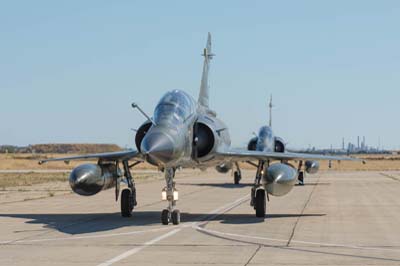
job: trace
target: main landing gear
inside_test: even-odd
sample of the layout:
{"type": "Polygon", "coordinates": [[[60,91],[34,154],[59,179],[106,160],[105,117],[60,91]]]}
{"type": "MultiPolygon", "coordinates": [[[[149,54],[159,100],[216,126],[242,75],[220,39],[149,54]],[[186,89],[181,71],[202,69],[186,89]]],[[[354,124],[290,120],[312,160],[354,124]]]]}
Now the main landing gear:
{"type": "Polygon", "coordinates": [[[162,191],[162,200],[168,201],[168,205],[166,209],[164,209],[161,213],[161,221],[163,225],[168,225],[171,221],[174,225],[178,225],[180,222],[180,212],[176,207],[176,202],[178,199],[178,192],[175,187],[175,183],[173,179],[175,175],[175,169],[171,168],[167,168],[166,170],[165,168],[165,174],[166,186],[162,191]]]}
{"type": "Polygon", "coordinates": [[[303,161],[301,160],[299,161],[298,172],[298,185],[300,186],[304,186],[304,180],[305,172],[301,170],[303,163],[303,161]]]}
{"type": "Polygon", "coordinates": [[[238,185],[239,184],[242,177],[240,168],[238,163],[236,161],[235,166],[236,164],[236,169],[237,169],[234,173],[234,184],[238,185]]]}
{"type": "Polygon", "coordinates": [[[266,203],[268,196],[264,188],[261,183],[261,179],[263,174],[264,165],[264,161],[259,161],[257,168],[256,176],[255,179],[254,184],[251,190],[251,198],[250,205],[254,208],[256,213],[256,217],[264,218],[266,213],[266,203]]]}
{"type": "Polygon", "coordinates": [[[121,213],[122,217],[130,217],[134,208],[137,204],[136,197],[136,190],[134,180],[132,174],[131,176],[130,168],[128,162],[129,161],[123,161],[124,173],[124,175],[126,179],[128,184],[128,188],[124,189],[121,194],[121,213]]]}

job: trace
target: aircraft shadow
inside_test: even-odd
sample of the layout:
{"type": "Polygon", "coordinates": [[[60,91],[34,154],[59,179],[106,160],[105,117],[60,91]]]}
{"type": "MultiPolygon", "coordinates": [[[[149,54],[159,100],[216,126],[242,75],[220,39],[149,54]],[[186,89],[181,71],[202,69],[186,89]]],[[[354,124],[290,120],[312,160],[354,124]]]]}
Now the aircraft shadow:
{"type": "Polygon", "coordinates": [[[252,183],[242,183],[238,184],[228,183],[178,183],[178,185],[196,186],[205,187],[214,187],[231,189],[247,187],[249,187],[253,185],[252,183]]]}
{"type": "Polygon", "coordinates": [[[327,186],[331,185],[331,183],[323,182],[311,182],[309,183],[304,183],[303,185],[297,184],[294,185],[297,186],[318,186],[316,185],[321,186],[327,186]]]}
{"type": "MultiPolygon", "coordinates": [[[[194,186],[207,187],[214,187],[232,189],[236,189],[253,186],[253,183],[242,183],[235,185],[237,184],[229,183],[178,183],[178,185],[194,186]]],[[[304,185],[296,184],[294,185],[299,187],[304,186],[327,186],[331,184],[332,183],[315,182],[311,182],[309,183],[305,183],[304,185]]]]}
{"type": "MultiPolygon", "coordinates": [[[[0,214],[0,217],[6,217],[28,219],[27,224],[43,224],[45,228],[49,228],[55,230],[68,234],[75,235],[99,232],[103,232],[125,227],[134,227],[150,225],[160,225],[160,211],[134,211],[132,217],[128,218],[122,218],[119,213],[104,213],[80,214],[0,214]]],[[[263,223],[265,219],[255,217],[255,214],[222,214],[213,219],[213,221],[219,221],[225,224],[246,224],[263,223]]],[[[208,214],[202,213],[181,213],[181,222],[198,222],[203,221],[208,214]]],[[[297,217],[314,217],[323,216],[326,214],[267,214],[266,219],[281,219],[297,217]]]]}

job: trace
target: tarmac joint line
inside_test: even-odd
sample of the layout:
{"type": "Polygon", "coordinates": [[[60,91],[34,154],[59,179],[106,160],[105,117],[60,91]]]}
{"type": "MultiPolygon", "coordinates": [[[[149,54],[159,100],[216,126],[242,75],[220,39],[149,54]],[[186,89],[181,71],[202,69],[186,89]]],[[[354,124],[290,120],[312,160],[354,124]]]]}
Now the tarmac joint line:
{"type": "Polygon", "coordinates": [[[307,200],[304,205],[301,211],[301,213],[298,217],[294,225],[290,236],[287,242],[286,246],[289,247],[293,238],[298,224],[300,220],[300,219],[304,213],[306,208],[311,200],[313,194],[315,190],[318,185],[320,177],[319,175],[318,178],[316,182],[316,184],[313,188],[308,197],[307,200]]]}

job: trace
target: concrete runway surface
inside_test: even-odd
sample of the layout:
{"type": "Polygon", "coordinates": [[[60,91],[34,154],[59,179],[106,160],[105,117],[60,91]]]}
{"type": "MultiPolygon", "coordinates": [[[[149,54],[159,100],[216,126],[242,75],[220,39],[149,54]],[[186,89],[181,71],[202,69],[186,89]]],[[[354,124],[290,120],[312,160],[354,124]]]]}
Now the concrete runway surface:
{"type": "Polygon", "coordinates": [[[279,198],[271,196],[267,209],[267,219],[256,218],[253,210],[249,205],[249,193],[254,171],[245,171],[241,186],[232,185],[232,178],[230,174],[225,175],[210,171],[203,173],[195,171],[177,172],[176,180],[180,195],[178,206],[182,214],[180,226],[160,225],[160,212],[167,204],[159,200],[164,183],[160,179],[137,183],[138,203],[132,218],[121,218],[119,211],[119,202],[115,203],[113,190],[102,192],[92,197],[84,197],[73,194],[68,194],[34,200],[0,204],[0,265],[195,265],[400,265],[400,172],[325,172],[307,176],[305,186],[296,186],[288,195],[279,198]]]}

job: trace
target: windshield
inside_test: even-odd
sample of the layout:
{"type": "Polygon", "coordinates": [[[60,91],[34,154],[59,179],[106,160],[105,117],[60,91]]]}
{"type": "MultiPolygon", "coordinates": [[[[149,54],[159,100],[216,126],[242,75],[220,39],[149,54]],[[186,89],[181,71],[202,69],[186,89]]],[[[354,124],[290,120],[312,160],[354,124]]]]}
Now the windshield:
{"type": "Polygon", "coordinates": [[[269,146],[272,145],[273,140],[273,136],[272,131],[270,127],[265,126],[261,128],[260,129],[258,136],[259,136],[258,141],[258,146],[262,147],[262,149],[264,149],[269,146]]]}
{"type": "Polygon", "coordinates": [[[154,120],[156,124],[169,123],[177,123],[185,121],[194,111],[194,102],[191,97],[182,91],[174,90],[174,91],[166,93],[161,99],[157,105],[154,114],[154,120]]]}

